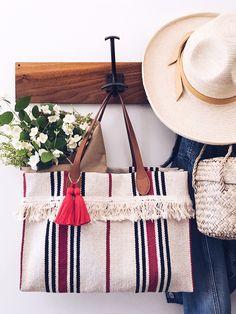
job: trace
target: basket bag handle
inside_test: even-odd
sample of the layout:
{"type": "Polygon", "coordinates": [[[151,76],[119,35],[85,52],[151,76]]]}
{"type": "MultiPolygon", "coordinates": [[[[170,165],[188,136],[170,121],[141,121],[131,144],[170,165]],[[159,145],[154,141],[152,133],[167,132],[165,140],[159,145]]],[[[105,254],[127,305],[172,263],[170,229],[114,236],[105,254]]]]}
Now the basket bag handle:
{"type": "MultiPolygon", "coordinates": [[[[118,94],[121,104],[125,123],[128,136],[133,163],[136,168],[136,179],[137,189],[140,195],[145,195],[149,192],[150,186],[150,181],[148,176],[143,165],[142,159],[140,151],[133,127],[132,125],[127,111],[122,98],[120,94],[118,94]]],[[[69,174],[69,179],[74,183],[79,181],[80,177],[80,171],[81,161],[85,152],[87,144],[88,144],[94,127],[97,121],[101,121],[103,114],[112,95],[110,92],[106,97],[86,133],[82,141],[81,142],[76,154],[74,161],[69,174]]]]}
{"type": "MultiPolygon", "coordinates": [[[[229,145],[229,147],[227,153],[221,162],[220,175],[220,191],[222,192],[226,190],[226,186],[224,176],[224,168],[226,163],[228,159],[232,154],[233,150],[233,145],[229,145]]],[[[197,182],[196,177],[198,166],[199,163],[202,157],[207,145],[205,144],[204,144],[199,154],[194,163],[192,174],[192,186],[196,194],[197,190],[196,184],[197,182]]]]}

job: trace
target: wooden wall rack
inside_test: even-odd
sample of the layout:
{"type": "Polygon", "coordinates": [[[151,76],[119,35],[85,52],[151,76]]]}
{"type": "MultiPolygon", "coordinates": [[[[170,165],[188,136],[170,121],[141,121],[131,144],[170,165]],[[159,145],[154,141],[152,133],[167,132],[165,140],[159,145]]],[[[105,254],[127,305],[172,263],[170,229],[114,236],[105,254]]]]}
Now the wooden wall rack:
{"type": "MultiPolygon", "coordinates": [[[[111,72],[111,62],[78,62],[74,63],[62,62],[48,62],[44,63],[38,62],[16,62],[15,66],[16,80],[16,99],[27,95],[32,96],[32,103],[47,103],[70,104],[100,104],[106,93],[101,87],[106,83],[106,74],[111,72]]],[[[117,62],[117,73],[123,72],[125,77],[125,83],[129,87],[122,95],[126,104],[147,104],[148,102],[142,82],[141,67],[141,62],[117,62]]]]}

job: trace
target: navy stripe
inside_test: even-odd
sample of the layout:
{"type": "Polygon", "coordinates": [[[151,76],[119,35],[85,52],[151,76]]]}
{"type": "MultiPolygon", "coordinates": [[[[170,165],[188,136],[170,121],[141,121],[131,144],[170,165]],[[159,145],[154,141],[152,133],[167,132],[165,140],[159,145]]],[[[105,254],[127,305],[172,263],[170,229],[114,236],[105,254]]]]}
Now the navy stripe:
{"type": "Polygon", "coordinates": [[[163,195],[166,195],[166,190],[165,177],[164,172],[160,172],[161,174],[161,179],[162,187],[163,195]]]}
{"type": "Polygon", "coordinates": [[[135,292],[138,293],[140,288],[140,265],[139,248],[139,243],[138,226],[138,222],[134,222],[135,239],[135,250],[136,266],[136,287],[135,292]]]}
{"type": "Polygon", "coordinates": [[[77,227],[77,240],[76,251],[77,255],[76,260],[76,272],[77,276],[76,281],[76,289],[77,293],[80,293],[80,239],[81,231],[81,227],[79,227],[81,226],[77,227]]]}
{"type": "Polygon", "coordinates": [[[81,195],[84,196],[85,196],[85,172],[82,172],[81,175],[81,195]]]}
{"type": "Polygon", "coordinates": [[[54,196],[55,194],[55,185],[54,176],[54,172],[50,172],[50,177],[51,191],[51,196],[54,196]]]}
{"type": "Polygon", "coordinates": [[[158,176],[159,178],[158,173],[158,170],[156,170],[154,175],[155,177],[156,192],[157,195],[160,195],[160,193],[159,181],[158,176]]]}
{"type": "Polygon", "coordinates": [[[46,230],[45,243],[45,288],[46,292],[50,292],[49,283],[49,233],[50,223],[48,219],[47,224],[46,230]]]}
{"type": "MultiPolygon", "coordinates": [[[[76,282],[77,288],[76,286],[77,293],[80,293],[80,244],[81,230],[81,226],[77,227],[77,241],[76,250],[77,254],[76,261],[76,271],[77,275],[76,282]]],[[[85,174],[83,171],[81,174],[81,195],[84,196],[85,196],[85,174]]]]}
{"type": "MultiPolygon", "coordinates": [[[[163,219],[164,223],[164,228],[165,240],[166,248],[165,246],[166,251],[167,267],[167,280],[166,287],[165,291],[168,291],[169,289],[171,278],[171,270],[170,253],[169,244],[168,231],[167,220],[165,219],[163,219]]],[[[162,172],[161,181],[162,181],[162,185],[163,195],[167,195],[166,190],[165,176],[164,172],[162,172]]]]}
{"type": "Polygon", "coordinates": [[[165,291],[167,292],[169,289],[171,278],[171,270],[170,253],[169,245],[168,230],[167,221],[168,220],[164,219],[164,227],[165,233],[166,249],[167,263],[168,273],[167,282],[165,291]]]}
{"type": "MultiPolygon", "coordinates": [[[[136,268],[136,287],[135,292],[138,293],[140,288],[140,264],[139,247],[139,242],[138,227],[138,223],[136,222],[134,222],[135,243],[135,250],[136,268]]],[[[131,172],[131,176],[132,188],[133,196],[135,196],[137,195],[136,188],[135,178],[135,174],[132,170],[132,167],[130,167],[129,170],[131,172]]]]}
{"type": "Polygon", "coordinates": [[[52,262],[51,268],[52,267],[51,271],[52,279],[52,292],[56,293],[56,227],[55,223],[52,223],[52,250],[51,254],[52,262]]]}
{"type": "Polygon", "coordinates": [[[144,228],[144,224],[143,220],[140,220],[141,234],[141,239],[142,255],[142,262],[143,274],[142,291],[143,292],[145,292],[146,286],[146,260],[145,243],[145,239],[144,228]]]}
{"type": "Polygon", "coordinates": [[[161,219],[158,219],[157,222],[157,227],[159,243],[160,258],[161,268],[161,274],[159,292],[163,292],[164,280],[165,274],[164,261],[163,248],[162,231],[161,219]]]}
{"type": "Polygon", "coordinates": [[[70,292],[74,292],[74,226],[70,226],[70,292]]]}
{"type": "Polygon", "coordinates": [[[61,173],[59,170],[57,173],[57,196],[60,196],[61,192],[61,173]]]}
{"type": "Polygon", "coordinates": [[[135,196],[137,195],[136,186],[135,178],[135,174],[133,171],[131,174],[132,187],[132,191],[134,197],[135,196]]]}

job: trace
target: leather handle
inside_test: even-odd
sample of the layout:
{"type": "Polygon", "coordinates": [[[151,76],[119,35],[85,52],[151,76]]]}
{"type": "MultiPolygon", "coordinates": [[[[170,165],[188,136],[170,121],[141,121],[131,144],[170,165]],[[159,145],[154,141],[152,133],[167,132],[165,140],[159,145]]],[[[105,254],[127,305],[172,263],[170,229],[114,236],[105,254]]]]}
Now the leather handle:
{"type": "MultiPolygon", "coordinates": [[[[122,107],[123,114],[127,132],[130,145],[130,148],[133,160],[136,167],[136,181],[137,189],[140,195],[145,195],[149,192],[150,186],[150,181],[148,176],[144,168],[139,147],[132,124],[122,98],[119,93],[119,97],[122,107]]],[[[80,174],[80,166],[85,150],[93,129],[97,121],[101,121],[103,114],[110,99],[112,95],[110,92],[106,97],[92,122],[81,143],[77,151],[70,173],[70,177],[73,182],[77,181],[78,178],[78,174],[80,174]]]]}
{"type": "MultiPolygon", "coordinates": [[[[124,119],[125,121],[126,129],[128,136],[129,143],[132,159],[132,164],[135,168],[135,160],[132,146],[131,141],[129,135],[128,129],[126,128],[128,128],[126,119],[124,119]]],[[[107,101],[105,106],[103,106],[103,107],[100,113],[99,112],[98,121],[101,123],[104,113],[108,103],[108,101],[107,101]]],[[[119,95],[121,103],[123,102],[122,98],[121,97],[119,93],[119,95]]]]}

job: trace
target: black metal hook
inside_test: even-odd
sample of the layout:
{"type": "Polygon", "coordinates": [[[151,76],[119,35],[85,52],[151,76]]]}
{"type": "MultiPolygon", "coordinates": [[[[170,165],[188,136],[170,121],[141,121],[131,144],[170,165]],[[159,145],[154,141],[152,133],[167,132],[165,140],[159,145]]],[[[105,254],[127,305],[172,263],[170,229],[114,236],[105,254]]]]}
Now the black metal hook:
{"type": "Polygon", "coordinates": [[[124,74],[122,73],[117,73],[116,68],[115,48],[115,39],[121,39],[117,36],[109,36],[104,39],[106,40],[110,39],[111,58],[112,72],[107,74],[106,77],[106,84],[102,86],[102,89],[105,89],[108,93],[112,93],[113,96],[115,96],[119,93],[123,92],[128,87],[124,82],[124,74]]]}

